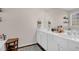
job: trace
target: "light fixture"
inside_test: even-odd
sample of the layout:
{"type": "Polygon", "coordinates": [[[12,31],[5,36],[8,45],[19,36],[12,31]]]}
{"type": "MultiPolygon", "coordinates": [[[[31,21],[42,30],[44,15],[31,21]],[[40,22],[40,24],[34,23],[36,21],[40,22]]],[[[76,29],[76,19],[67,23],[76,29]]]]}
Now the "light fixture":
{"type": "Polygon", "coordinates": [[[68,18],[69,20],[69,18],[65,16],[65,17],[62,18],[65,19],[64,23],[69,23],[68,18]]]}
{"type": "Polygon", "coordinates": [[[65,16],[64,19],[68,19],[69,18],[65,16]]]}

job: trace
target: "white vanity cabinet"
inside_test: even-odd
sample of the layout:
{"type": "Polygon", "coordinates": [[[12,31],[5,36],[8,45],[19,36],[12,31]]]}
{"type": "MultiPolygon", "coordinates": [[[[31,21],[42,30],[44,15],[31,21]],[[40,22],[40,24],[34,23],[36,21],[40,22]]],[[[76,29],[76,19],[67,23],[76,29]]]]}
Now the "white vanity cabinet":
{"type": "Polygon", "coordinates": [[[79,51],[79,42],[77,42],[69,40],[68,43],[68,47],[69,49],[67,50],[72,51],[79,51]]]}
{"type": "Polygon", "coordinates": [[[50,35],[49,33],[48,38],[48,51],[58,51],[58,46],[54,35],[50,35]]]}
{"type": "Polygon", "coordinates": [[[42,31],[38,30],[40,31],[37,31],[37,41],[45,50],[50,51],[79,51],[79,41],[76,41],[76,39],[72,40],[72,38],[68,37],[70,38],[66,38],[66,36],[57,34],[57,33],[52,32],[51,34],[51,32],[43,31],[41,30],[42,31]]]}
{"type": "Polygon", "coordinates": [[[37,33],[37,41],[46,51],[47,49],[47,34],[45,32],[39,31],[37,33]]]}
{"type": "MultiPolygon", "coordinates": [[[[50,51],[68,51],[69,50],[68,47],[68,39],[65,39],[56,35],[44,32],[39,30],[38,32],[37,30],[37,41],[45,50],[50,51]]],[[[52,31],[52,33],[53,33],[53,32],[52,31]]]]}
{"type": "Polygon", "coordinates": [[[56,40],[58,46],[58,50],[61,51],[67,51],[68,50],[67,46],[68,48],[68,40],[57,36],[55,36],[55,40],[56,40]]]}
{"type": "Polygon", "coordinates": [[[53,35],[50,35],[49,33],[48,38],[48,50],[51,51],[67,51],[69,49],[67,48],[68,46],[67,42],[68,44],[67,40],[57,36],[53,35]]]}
{"type": "Polygon", "coordinates": [[[37,38],[37,43],[41,44],[41,32],[39,31],[37,31],[37,35],[36,40],[37,38]]]}

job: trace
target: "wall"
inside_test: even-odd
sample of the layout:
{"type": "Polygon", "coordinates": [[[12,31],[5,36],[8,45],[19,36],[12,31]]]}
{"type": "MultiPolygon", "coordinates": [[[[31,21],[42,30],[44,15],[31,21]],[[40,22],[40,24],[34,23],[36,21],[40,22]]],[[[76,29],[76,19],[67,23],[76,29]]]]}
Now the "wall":
{"type": "Polygon", "coordinates": [[[46,28],[47,28],[47,22],[49,19],[52,23],[52,26],[50,27],[55,27],[56,26],[64,24],[63,23],[63,18],[62,20],[63,16],[67,15],[66,11],[65,11],[61,9],[46,9],[42,8],[44,9],[39,8],[41,9],[36,8],[38,9],[34,8],[33,9],[31,8],[5,8],[4,7],[3,12],[0,13],[0,17],[1,16],[3,21],[1,22],[0,23],[0,31],[1,33],[5,33],[7,36],[7,38],[18,37],[19,37],[19,47],[31,44],[36,43],[35,37],[36,29],[37,25],[36,27],[37,23],[36,24],[37,20],[40,20],[44,23],[42,24],[43,26],[41,27],[46,28]]]}
{"type": "Polygon", "coordinates": [[[67,26],[69,25],[64,23],[65,19],[63,19],[64,16],[68,16],[68,12],[62,9],[56,8],[53,8],[49,9],[42,9],[43,12],[41,13],[39,19],[37,20],[40,20],[44,23],[42,25],[44,26],[41,28],[46,28],[47,30],[48,26],[47,24],[49,20],[50,22],[51,20],[51,28],[56,27],[60,25],[61,25],[65,28],[69,27],[67,26]]]}

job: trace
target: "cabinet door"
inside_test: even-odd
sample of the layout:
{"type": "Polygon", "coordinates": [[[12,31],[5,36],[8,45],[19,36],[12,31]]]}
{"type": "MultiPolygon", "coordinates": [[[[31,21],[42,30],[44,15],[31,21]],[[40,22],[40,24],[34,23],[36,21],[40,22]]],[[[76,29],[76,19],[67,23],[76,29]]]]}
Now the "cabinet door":
{"type": "Polygon", "coordinates": [[[37,31],[37,43],[41,44],[41,35],[40,31],[37,31]]]}
{"type": "Polygon", "coordinates": [[[46,51],[47,49],[47,33],[41,32],[43,31],[38,31],[37,34],[37,41],[46,51]]]}
{"type": "Polygon", "coordinates": [[[79,51],[79,42],[75,42],[75,41],[70,40],[69,39],[68,44],[69,51],[79,51]]]}
{"type": "Polygon", "coordinates": [[[67,39],[66,39],[59,37],[54,38],[57,40],[58,48],[60,51],[67,51],[68,49],[68,44],[67,39]]]}
{"type": "Polygon", "coordinates": [[[47,49],[47,33],[43,32],[41,32],[41,45],[46,51],[47,49]]]}
{"type": "Polygon", "coordinates": [[[68,43],[67,40],[68,39],[64,39],[60,37],[56,36],[55,35],[55,39],[56,41],[58,46],[58,50],[61,51],[67,51],[68,49],[68,44],[66,43],[68,43]]]}
{"type": "Polygon", "coordinates": [[[50,35],[49,33],[48,38],[48,51],[58,51],[58,46],[54,35],[50,35]]]}

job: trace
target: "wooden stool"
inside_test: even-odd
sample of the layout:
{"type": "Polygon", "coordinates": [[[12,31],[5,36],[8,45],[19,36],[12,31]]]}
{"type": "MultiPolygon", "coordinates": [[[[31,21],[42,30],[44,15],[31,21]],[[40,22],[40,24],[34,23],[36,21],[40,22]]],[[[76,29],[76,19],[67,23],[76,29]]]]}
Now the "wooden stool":
{"type": "Polygon", "coordinates": [[[10,38],[12,39],[8,39],[6,43],[6,50],[9,51],[17,51],[18,49],[18,38],[10,38]]]}

